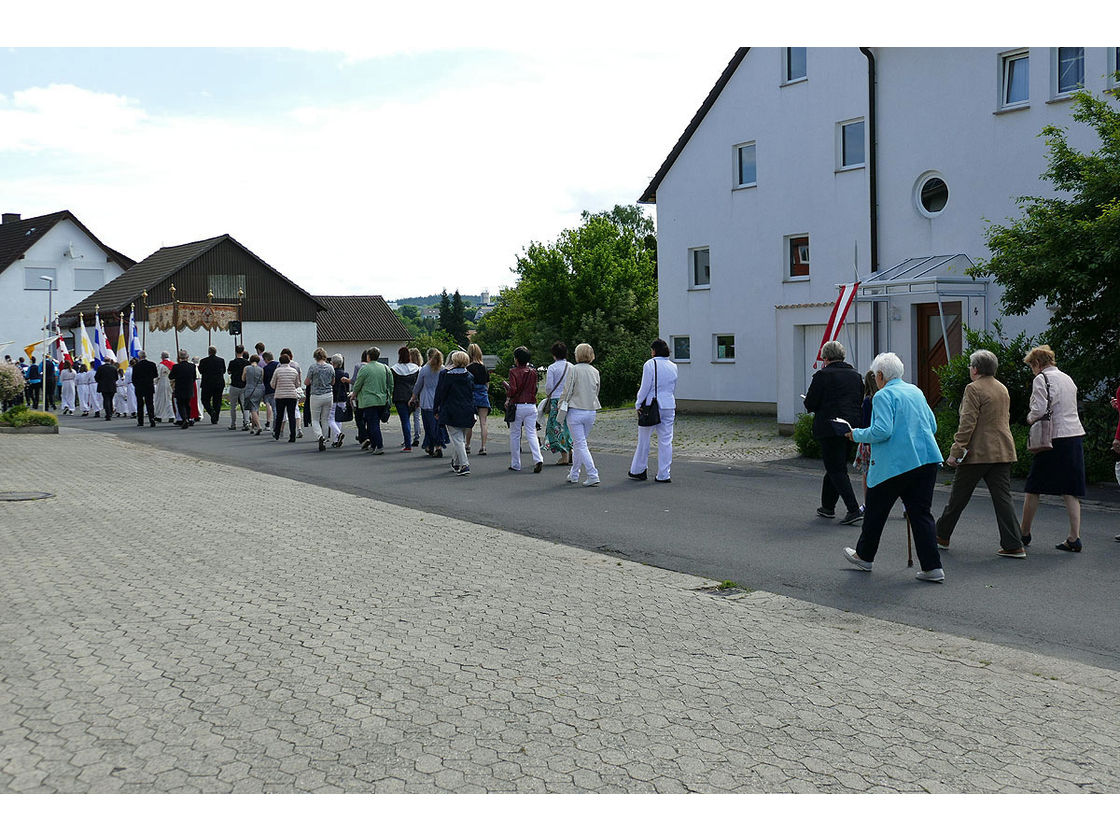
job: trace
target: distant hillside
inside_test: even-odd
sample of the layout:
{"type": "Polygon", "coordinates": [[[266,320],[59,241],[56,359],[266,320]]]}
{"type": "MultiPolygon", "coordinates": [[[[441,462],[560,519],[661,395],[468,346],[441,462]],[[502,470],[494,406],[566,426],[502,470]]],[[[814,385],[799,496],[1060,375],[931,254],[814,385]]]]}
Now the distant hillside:
{"type": "MultiPolygon", "coordinates": [[[[415,297],[405,298],[389,301],[390,305],[395,308],[404,305],[411,305],[419,307],[436,306],[440,303],[441,297],[440,293],[423,297],[415,297]]],[[[481,301],[481,295],[465,295],[461,294],[461,298],[465,304],[470,304],[475,307],[479,306],[481,301]]],[[[449,297],[454,293],[449,292],[449,297]]]]}

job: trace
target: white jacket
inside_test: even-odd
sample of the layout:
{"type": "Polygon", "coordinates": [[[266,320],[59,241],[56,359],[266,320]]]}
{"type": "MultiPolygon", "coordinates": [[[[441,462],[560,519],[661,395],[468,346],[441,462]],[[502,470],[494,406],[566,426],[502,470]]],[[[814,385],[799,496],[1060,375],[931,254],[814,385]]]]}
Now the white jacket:
{"type": "Polygon", "coordinates": [[[1057,438],[1084,436],[1085,432],[1078,416],[1077,407],[1077,388],[1071,377],[1052,365],[1045,368],[1034,378],[1027,419],[1028,423],[1032,423],[1044,416],[1047,409],[1047,381],[1049,386],[1052,437],[1057,438]]]}
{"type": "Polygon", "coordinates": [[[639,407],[655,396],[661,409],[675,409],[675,389],[678,377],[677,365],[665,357],[653,357],[646,361],[643,366],[642,378],[636,399],[635,408],[639,407]],[[654,393],[655,377],[656,366],[656,393],[654,393]]]}

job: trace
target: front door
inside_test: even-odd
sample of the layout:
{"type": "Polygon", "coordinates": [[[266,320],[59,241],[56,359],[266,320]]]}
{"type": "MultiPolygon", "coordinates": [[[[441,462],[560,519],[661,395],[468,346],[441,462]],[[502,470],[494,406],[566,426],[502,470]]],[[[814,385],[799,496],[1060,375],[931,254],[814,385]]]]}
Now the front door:
{"type": "Polygon", "coordinates": [[[940,382],[935,370],[946,364],[950,356],[958,356],[962,351],[961,302],[945,302],[940,305],[944,315],[944,333],[937,303],[918,304],[914,307],[917,320],[917,385],[923,392],[931,408],[936,406],[941,400],[940,382]],[[946,333],[949,341],[948,353],[945,344],[946,333]]]}

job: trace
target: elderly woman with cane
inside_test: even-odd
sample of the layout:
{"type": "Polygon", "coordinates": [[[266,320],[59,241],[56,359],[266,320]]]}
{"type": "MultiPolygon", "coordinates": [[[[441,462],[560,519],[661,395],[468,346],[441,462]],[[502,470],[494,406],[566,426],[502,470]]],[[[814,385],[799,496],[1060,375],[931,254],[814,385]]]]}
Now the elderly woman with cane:
{"type": "Polygon", "coordinates": [[[901,379],[905,367],[897,355],[888,352],[876,356],[871,366],[879,389],[873,398],[871,425],[865,429],[847,429],[848,439],[873,445],[874,457],[868,473],[866,505],[861,533],[856,549],[844,548],[846,560],[863,571],[870,572],[887,519],[896,501],[901,498],[909,516],[921,570],[916,576],[918,580],[940,583],[945,579],[937,546],[936,527],[931,508],[938,467],[942,460],[935,437],[936,421],[921,390],[901,379]]]}

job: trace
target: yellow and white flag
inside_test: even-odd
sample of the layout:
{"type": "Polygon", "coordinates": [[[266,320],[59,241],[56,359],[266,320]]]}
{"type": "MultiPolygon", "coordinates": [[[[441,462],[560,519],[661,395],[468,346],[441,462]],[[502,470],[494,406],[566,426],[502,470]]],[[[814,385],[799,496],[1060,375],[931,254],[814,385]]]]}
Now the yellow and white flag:
{"type": "Polygon", "coordinates": [[[127,369],[129,356],[128,351],[127,333],[122,313],[119,320],[119,331],[116,354],[116,359],[121,370],[127,369]]]}
{"type": "Polygon", "coordinates": [[[93,345],[87,333],[83,318],[80,314],[80,358],[90,367],[96,356],[93,345]]]}

